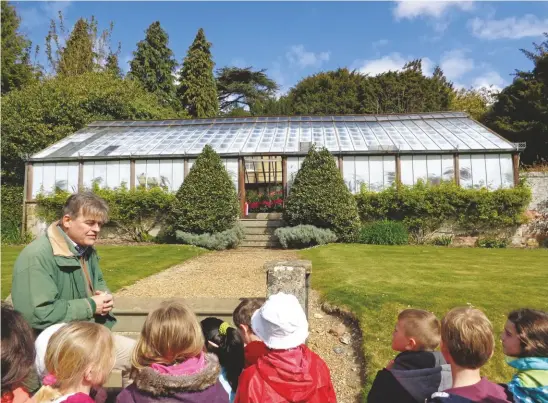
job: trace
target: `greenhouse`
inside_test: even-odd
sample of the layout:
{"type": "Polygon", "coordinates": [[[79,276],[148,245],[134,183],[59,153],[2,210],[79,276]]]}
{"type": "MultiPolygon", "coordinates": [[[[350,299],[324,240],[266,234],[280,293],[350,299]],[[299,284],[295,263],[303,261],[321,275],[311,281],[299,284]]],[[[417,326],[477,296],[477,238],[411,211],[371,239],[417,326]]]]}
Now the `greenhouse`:
{"type": "Polygon", "coordinates": [[[421,179],[435,184],[443,180],[453,180],[462,187],[495,189],[513,187],[518,181],[519,152],[523,145],[511,143],[459,111],[427,114],[261,117],[150,121],[96,121],[29,158],[25,174],[25,200],[32,204],[37,194],[51,192],[58,188],[70,191],[91,187],[92,183],[111,188],[161,185],[176,192],[187,176],[197,156],[206,144],[211,145],[221,157],[238,191],[243,215],[250,200],[246,195],[277,192],[281,200],[290,190],[292,181],[311,145],[324,146],[331,152],[349,189],[355,194],[364,186],[373,191],[379,191],[397,183],[412,185],[421,179]]]}

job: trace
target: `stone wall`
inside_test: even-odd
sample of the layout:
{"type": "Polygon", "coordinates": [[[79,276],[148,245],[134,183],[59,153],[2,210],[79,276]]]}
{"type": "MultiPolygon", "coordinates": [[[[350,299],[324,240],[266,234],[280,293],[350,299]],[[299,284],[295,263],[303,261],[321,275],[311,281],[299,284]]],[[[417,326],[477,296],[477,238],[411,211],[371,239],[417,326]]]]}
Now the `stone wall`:
{"type": "Polygon", "coordinates": [[[532,199],[530,204],[526,213],[530,222],[519,227],[513,236],[511,241],[513,246],[520,247],[531,247],[544,246],[548,247],[548,172],[526,172],[520,176],[525,179],[527,184],[531,187],[532,195],[532,199]]]}

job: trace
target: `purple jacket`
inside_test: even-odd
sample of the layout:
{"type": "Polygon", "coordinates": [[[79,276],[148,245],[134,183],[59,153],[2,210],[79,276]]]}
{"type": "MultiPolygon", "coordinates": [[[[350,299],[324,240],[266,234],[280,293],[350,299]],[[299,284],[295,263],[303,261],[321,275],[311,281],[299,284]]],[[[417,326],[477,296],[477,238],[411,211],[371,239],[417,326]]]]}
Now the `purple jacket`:
{"type": "Polygon", "coordinates": [[[135,377],[133,383],[122,391],[116,399],[116,403],[153,403],[157,402],[166,403],[229,403],[229,396],[218,380],[220,372],[220,366],[217,357],[213,354],[207,353],[205,356],[206,365],[203,370],[195,374],[183,375],[169,375],[161,374],[151,368],[147,368],[141,369],[135,377]]]}

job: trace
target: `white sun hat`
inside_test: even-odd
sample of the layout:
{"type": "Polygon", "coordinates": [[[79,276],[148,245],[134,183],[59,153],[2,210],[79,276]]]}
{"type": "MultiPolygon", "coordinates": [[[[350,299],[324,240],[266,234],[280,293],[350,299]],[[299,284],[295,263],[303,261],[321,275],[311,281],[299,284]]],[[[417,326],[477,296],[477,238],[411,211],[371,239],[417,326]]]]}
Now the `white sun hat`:
{"type": "Polygon", "coordinates": [[[47,376],[47,371],[45,365],[45,359],[47,347],[50,339],[56,331],[63,327],[67,323],[59,323],[50,326],[42,331],[39,335],[35,341],[35,351],[36,349],[35,364],[36,368],[40,381],[46,374],[47,376]]]}
{"type": "Polygon", "coordinates": [[[289,349],[294,348],[304,343],[309,335],[307,318],[297,298],[293,295],[281,292],[269,297],[262,307],[254,313],[251,319],[251,326],[254,333],[271,349],[289,349]]]}

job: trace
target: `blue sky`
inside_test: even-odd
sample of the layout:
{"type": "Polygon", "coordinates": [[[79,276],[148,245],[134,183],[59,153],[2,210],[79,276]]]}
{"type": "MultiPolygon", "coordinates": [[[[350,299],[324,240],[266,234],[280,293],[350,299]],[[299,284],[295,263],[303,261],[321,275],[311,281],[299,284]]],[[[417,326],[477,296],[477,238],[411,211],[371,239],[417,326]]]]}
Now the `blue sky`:
{"type": "MultiPolygon", "coordinates": [[[[471,1],[443,2],[430,1],[414,2],[403,1],[395,2],[85,2],[15,2],[22,21],[22,29],[32,41],[43,49],[50,19],[61,9],[70,28],[78,18],[96,16],[102,29],[114,22],[112,41],[113,49],[121,42],[120,65],[126,71],[137,42],[144,38],[146,28],[157,19],[169,35],[171,48],[180,64],[199,27],[204,28],[207,38],[213,44],[212,51],[216,67],[232,65],[267,69],[269,75],[281,85],[281,93],[285,92],[303,78],[316,72],[346,67],[374,75],[384,71],[400,69],[407,60],[423,57],[423,71],[428,75],[438,63],[455,86],[473,87],[490,86],[499,89],[510,83],[515,69],[530,69],[531,63],[519,52],[520,48],[532,49],[532,42],[542,42],[542,33],[548,31],[548,2],[475,2],[471,1]]],[[[39,60],[46,61],[43,51],[39,60]]]]}

